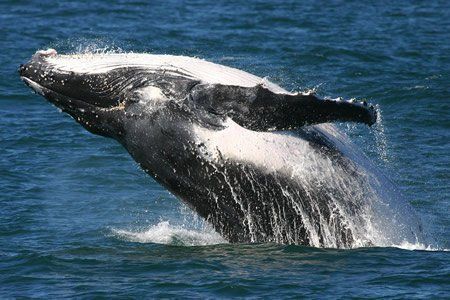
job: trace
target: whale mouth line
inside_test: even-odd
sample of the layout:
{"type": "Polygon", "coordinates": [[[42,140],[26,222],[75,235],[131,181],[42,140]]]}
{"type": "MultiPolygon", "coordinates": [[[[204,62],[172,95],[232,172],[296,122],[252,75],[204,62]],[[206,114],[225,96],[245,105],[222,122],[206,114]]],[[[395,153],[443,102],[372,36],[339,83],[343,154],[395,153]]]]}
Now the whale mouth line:
{"type": "MultiPolygon", "coordinates": [[[[30,87],[34,91],[52,102],[54,102],[52,96],[52,99],[47,98],[47,97],[50,93],[56,96],[64,97],[70,99],[67,101],[78,101],[83,102],[82,100],[67,96],[59,93],[51,89],[40,84],[25,76],[21,76],[20,78],[24,81],[26,85],[30,87]]],[[[56,100],[56,98],[53,98],[57,101],[55,102],[60,102],[60,100],[56,100]]]]}
{"type": "Polygon", "coordinates": [[[44,94],[43,89],[47,89],[38,83],[32,80],[25,76],[20,76],[21,80],[34,91],[39,94],[43,96],[44,96],[44,94]]]}
{"type": "Polygon", "coordinates": [[[38,94],[46,98],[50,102],[65,112],[71,113],[84,112],[85,109],[100,109],[97,107],[80,99],[75,98],[71,97],[61,94],[38,83],[25,76],[20,76],[21,80],[34,91],[38,94]]]}

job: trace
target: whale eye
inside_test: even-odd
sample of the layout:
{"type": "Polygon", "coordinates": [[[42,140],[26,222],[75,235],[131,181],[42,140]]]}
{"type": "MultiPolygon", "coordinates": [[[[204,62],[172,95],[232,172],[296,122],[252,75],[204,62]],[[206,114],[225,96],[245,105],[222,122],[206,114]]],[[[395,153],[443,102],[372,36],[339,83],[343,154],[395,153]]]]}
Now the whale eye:
{"type": "Polygon", "coordinates": [[[140,102],[142,97],[141,93],[137,90],[135,90],[127,93],[126,94],[124,97],[123,101],[125,102],[132,103],[136,103],[140,102]]]}

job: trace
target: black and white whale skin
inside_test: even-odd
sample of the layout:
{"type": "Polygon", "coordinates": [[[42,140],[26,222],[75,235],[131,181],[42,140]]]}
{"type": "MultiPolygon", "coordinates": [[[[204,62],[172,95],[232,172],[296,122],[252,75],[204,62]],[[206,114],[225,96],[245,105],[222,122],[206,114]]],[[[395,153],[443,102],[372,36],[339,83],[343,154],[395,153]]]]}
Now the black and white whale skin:
{"type": "Polygon", "coordinates": [[[51,49],[37,52],[28,63],[19,68],[20,77],[29,86],[93,133],[112,138],[120,142],[146,172],[204,218],[229,242],[268,242],[344,248],[373,245],[388,245],[405,241],[417,242],[419,229],[409,209],[389,195],[388,182],[374,171],[365,158],[358,154],[351,142],[332,125],[327,123],[337,121],[359,122],[371,125],[376,121],[376,110],[367,104],[348,101],[320,99],[312,93],[291,93],[264,79],[236,69],[189,57],[165,55],[137,54],[95,54],[61,55],[51,49]]]}

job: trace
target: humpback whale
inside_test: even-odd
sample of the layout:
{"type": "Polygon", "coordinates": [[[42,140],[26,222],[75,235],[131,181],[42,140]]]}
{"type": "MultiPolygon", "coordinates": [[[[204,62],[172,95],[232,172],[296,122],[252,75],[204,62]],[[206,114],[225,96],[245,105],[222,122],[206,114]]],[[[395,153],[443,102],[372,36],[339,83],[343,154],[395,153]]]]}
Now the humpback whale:
{"type": "Polygon", "coordinates": [[[37,51],[27,63],[19,67],[20,78],[36,92],[66,113],[90,132],[117,140],[147,173],[212,225],[214,229],[230,242],[267,242],[341,248],[399,243],[403,241],[417,241],[420,230],[408,205],[396,200],[389,183],[331,122],[358,122],[372,126],[378,117],[375,108],[365,102],[320,98],[313,93],[290,92],[265,79],[240,70],[191,57],[181,56],[127,53],[79,54],[59,54],[53,49],[37,51]]]}

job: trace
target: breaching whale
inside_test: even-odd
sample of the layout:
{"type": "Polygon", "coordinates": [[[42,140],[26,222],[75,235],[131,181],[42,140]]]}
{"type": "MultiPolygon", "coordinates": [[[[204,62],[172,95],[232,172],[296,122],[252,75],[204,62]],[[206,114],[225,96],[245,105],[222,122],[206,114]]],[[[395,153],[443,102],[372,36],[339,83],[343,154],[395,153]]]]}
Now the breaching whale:
{"type": "Polygon", "coordinates": [[[140,166],[158,182],[209,222],[229,242],[261,242],[290,243],[324,247],[338,247],[343,248],[373,245],[388,245],[405,241],[416,242],[420,229],[409,208],[389,194],[388,183],[355,148],[349,140],[329,122],[358,122],[372,125],[376,120],[376,109],[364,102],[320,99],[313,93],[292,93],[269,81],[243,71],[191,57],[166,55],[112,53],[59,55],[52,49],[35,53],[29,62],[19,68],[20,77],[29,86],[74,119],[92,133],[115,139],[121,143],[140,166]]]}

